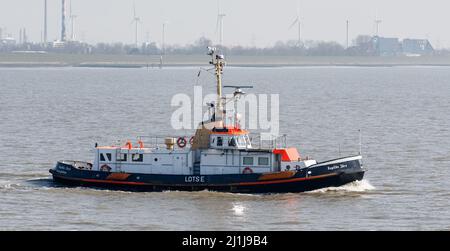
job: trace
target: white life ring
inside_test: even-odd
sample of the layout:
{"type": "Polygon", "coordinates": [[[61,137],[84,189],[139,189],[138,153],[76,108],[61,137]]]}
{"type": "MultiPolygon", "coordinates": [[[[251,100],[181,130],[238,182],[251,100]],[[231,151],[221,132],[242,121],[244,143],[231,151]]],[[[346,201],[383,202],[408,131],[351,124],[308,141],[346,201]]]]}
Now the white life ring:
{"type": "Polygon", "coordinates": [[[100,167],[100,171],[109,172],[111,171],[111,167],[110,167],[106,164],[105,164],[100,167]]]}
{"type": "Polygon", "coordinates": [[[245,167],[242,172],[244,174],[249,174],[253,173],[253,170],[249,167],[245,167]]]}

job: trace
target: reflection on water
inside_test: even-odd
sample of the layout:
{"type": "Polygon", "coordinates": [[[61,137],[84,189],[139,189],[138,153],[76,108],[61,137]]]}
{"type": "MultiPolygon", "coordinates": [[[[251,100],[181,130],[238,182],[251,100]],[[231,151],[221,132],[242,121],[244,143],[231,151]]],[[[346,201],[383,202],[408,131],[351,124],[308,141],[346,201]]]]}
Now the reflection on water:
{"type": "Polygon", "coordinates": [[[244,214],[245,208],[242,204],[238,203],[234,203],[233,206],[232,211],[233,209],[234,214],[238,216],[243,216],[244,214]]]}

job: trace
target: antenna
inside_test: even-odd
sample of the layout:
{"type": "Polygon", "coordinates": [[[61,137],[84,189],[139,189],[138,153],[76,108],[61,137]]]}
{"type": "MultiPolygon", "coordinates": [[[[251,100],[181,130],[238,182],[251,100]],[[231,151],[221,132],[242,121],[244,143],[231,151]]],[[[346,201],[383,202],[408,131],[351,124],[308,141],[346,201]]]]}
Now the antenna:
{"type": "Polygon", "coordinates": [[[208,51],[207,55],[211,55],[211,59],[210,64],[215,66],[214,67],[216,77],[217,87],[217,98],[216,113],[215,119],[219,117],[219,121],[223,116],[223,112],[224,114],[222,100],[223,100],[222,93],[222,75],[223,69],[225,65],[225,60],[223,55],[219,54],[217,54],[217,49],[214,47],[208,47],[208,51]]]}
{"type": "Polygon", "coordinates": [[[246,93],[241,90],[245,88],[248,89],[253,88],[253,86],[239,86],[225,85],[227,86],[223,86],[223,88],[233,88],[236,90],[233,93],[234,97],[239,97],[241,95],[245,95],[246,93]]]}
{"type": "Polygon", "coordinates": [[[241,115],[238,115],[237,110],[237,100],[239,100],[241,96],[245,95],[246,93],[241,90],[245,88],[249,89],[254,87],[252,86],[241,86],[227,85],[222,87],[227,88],[233,88],[235,89],[233,93],[233,99],[229,100],[232,101],[234,100],[234,111],[235,115],[233,119],[234,119],[234,126],[235,128],[239,128],[239,122],[238,124],[239,116],[241,115]]]}
{"type": "Polygon", "coordinates": [[[361,129],[357,130],[359,131],[359,155],[363,154],[362,153],[362,134],[361,129]]]}

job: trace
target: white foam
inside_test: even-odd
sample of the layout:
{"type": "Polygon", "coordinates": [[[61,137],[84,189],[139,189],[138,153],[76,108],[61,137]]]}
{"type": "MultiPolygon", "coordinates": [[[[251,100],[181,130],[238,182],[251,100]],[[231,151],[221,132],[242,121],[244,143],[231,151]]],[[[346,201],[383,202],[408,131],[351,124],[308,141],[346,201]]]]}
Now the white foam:
{"type": "Polygon", "coordinates": [[[244,208],[246,207],[240,204],[234,204],[232,209],[235,215],[241,216],[244,215],[244,212],[246,208],[244,208]]]}
{"type": "Polygon", "coordinates": [[[0,181],[0,189],[12,189],[20,186],[20,184],[9,180],[4,180],[6,181],[0,181]]]}
{"type": "Polygon", "coordinates": [[[339,187],[331,187],[319,189],[308,192],[309,193],[317,193],[336,192],[363,192],[377,189],[372,185],[370,184],[368,180],[364,179],[360,181],[355,181],[339,187]]]}

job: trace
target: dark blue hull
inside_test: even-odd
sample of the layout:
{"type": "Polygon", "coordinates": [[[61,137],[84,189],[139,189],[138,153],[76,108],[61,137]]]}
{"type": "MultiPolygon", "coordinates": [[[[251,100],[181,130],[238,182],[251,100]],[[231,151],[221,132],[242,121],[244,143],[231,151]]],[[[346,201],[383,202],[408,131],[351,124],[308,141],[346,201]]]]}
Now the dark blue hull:
{"type": "Polygon", "coordinates": [[[50,172],[53,176],[54,181],[63,184],[77,186],[87,186],[103,188],[136,191],[162,191],[166,190],[197,191],[205,190],[238,193],[273,193],[302,192],[314,190],[327,187],[337,187],[354,181],[363,179],[365,170],[361,166],[360,160],[356,159],[346,161],[347,157],[335,160],[319,163],[313,166],[294,171],[290,171],[277,173],[263,174],[254,173],[250,174],[206,175],[171,175],[149,174],[123,173],[114,173],[101,171],[81,170],[75,167],[75,162],[59,162],[54,169],[50,169],[50,172]]]}

